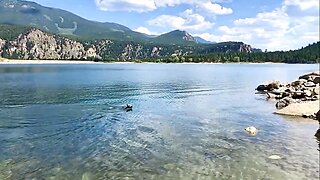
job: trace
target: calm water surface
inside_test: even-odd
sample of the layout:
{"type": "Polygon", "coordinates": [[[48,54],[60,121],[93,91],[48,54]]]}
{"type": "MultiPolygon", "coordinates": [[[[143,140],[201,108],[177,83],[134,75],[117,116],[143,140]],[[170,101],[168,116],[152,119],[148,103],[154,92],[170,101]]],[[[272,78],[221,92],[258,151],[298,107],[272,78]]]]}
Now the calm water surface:
{"type": "Polygon", "coordinates": [[[265,100],[265,97],[253,94],[255,87],[262,82],[275,79],[288,82],[307,72],[316,70],[318,65],[242,64],[209,65],[177,64],[107,64],[105,65],[0,65],[0,179],[69,179],[73,180],[104,179],[313,179],[319,179],[319,157],[318,144],[313,136],[319,126],[315,121],[280,116],[273,114],[275,102],[265,100]],[[259,129],[257,136],[248,136],[243,129],[252,124],[259,129]],[[133,112],[124,112],[121,106],[128,103],[134,104],[133,112]],[[269,160],[269,156],[274,154],[283,157],[279,160],[269,160]]]}

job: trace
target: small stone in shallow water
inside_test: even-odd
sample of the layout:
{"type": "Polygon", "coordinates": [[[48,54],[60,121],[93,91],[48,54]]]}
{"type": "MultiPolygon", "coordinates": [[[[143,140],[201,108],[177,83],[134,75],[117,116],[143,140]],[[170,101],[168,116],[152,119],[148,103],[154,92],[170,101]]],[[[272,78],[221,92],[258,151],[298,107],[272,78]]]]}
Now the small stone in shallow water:
{"type": "Polygon", "coordinates": [[[272,155],[267,158],[274,160],[278,160],[282,158],[278,155],[272,155]]]}
{"type": "Polygon", "coordinates": [[[129,104],[125,105],[127,106],[123,106],[123,109],[128,112],[128,111],[132,111],[133,110],[133,106],[129,104]]]}
{"type": "Polygon", "coordinates": [[[82,176],[82,180],[92,180],[93,178],[91,173],[86,172],[86,174],[85,172],[82,176]]]}
{"type": "Polygon", "coordinates": [[[244,129],[246,132],[247,132],[252,135],[256,135],[257,131],[257,129],[253,126],[251,126],[244,129]]]}

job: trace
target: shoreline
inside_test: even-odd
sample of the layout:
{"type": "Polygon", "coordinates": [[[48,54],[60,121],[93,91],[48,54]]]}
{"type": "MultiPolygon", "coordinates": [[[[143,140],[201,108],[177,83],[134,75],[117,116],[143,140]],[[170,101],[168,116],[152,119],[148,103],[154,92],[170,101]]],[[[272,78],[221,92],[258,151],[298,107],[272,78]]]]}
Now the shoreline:
{"type": "Polygon", "coordinates": [[[261,94],[265,94],[268,101],[269,100],[277,100],[277,103],[275,104],[276,110],[275,114],[303,117],[305,118],[316,119],[320,120],[315,114],[320,113],[320,109],[319,105],[320,101],[320,90],[319,92],[320,84],[320,74],[319,70],[314,72],[311,72],[300,76],[292,82],[286,83],[282,83],[279,81],[274,81],[267,83],[260,84],[255,90],[261,94]]]}
{"type": "Polygon", "coordinates": [[[6,65],[15,64],[48,64],[103,64],[102,62],[86,61],[74,60],[76,61],[68,60],[20,60],[4,59],[0,59],[0,65],[2,64],[6,65]]]}
{"type": "Polygon", "coordinates": [[[115,61],[109,62],[102,62],[104,61],[99,62],[83,60],[20,60],[8,59],[0,58],[0,65],[20,64],[26,64],[24,65],[31,64],[188,64],[186,65],[191,64],[189,65],[196,64],[242,64],[254,64],[252,65],[259,64],[287,64],[285,63],[263,62],[261,63],[244,62],[234,63],[235,62],[229,63],[220,63],[204,62],[194,63],[196,62],[191,62],[173,63],[169,63],[159,62],[161,63],[153,62],[130,62],[132,61],[120,62],[115,61]]]}

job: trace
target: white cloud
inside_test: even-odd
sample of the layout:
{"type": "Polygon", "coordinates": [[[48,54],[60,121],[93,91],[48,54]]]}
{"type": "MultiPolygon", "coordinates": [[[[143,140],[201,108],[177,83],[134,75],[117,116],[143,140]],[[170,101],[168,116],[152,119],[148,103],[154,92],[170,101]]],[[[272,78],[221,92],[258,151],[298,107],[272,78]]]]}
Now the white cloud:
{"type": "Polygon", "coordinates": [[[218,33],[214,35],[212,34],[200,34],[199,36],[207,39],[211,41],[215,41],[219,42],[224,41],[242,41],[249,44],[254,45],[254,47],[271,50],[283,50],[296,49],[308,44],[319,40],[319,16],[303,15],[305,16],[295,16],[287,12],[284,4],[283,6],[274,10],[270,12],[259,13],[254,17],[248,18],[238,19],[234,21],[233,25],[229,26],[222,26],[218,27],[218,33]]]}
{"type": "MultiPolygon", "coordinates": [[[[199,7],[201,11],[205,11],[217,15],[230,14],[233,12],[231,8],[222,7],[221,5],[212,2],[212,1],[208,0],[95,0],[95,2],[98,8],[105,11],[125,11],[146,12],[155,10],[162,7],[168,7],[168,6],[172,7],[183,4],[193,5],[199,7]]],[[[226,1],[217,0],[213,2],[224,2],[226,1]]]]}
{"type": "Polygon", "coordinates": [[[302,11],[315,8],[319,9],[319,0],[284,0],[284,7],[293,6],[298,6],[302,11]]]}
{"type": "Polygon", "coordinates": [[[109,11],[129,11],[129,12],[133,11],[140,12],[151,11],[157,9],[157,8],[154,1],[152,0],[138,0],[140,1],[132,0],[95,0],[96,5],[97,5],[100,10],[109,11]]]}
{"type": "Polygon", "coordinates": [[[208,2],[202,3],[197,4],[201,7],[201,9],[208,12],[208,13],[213,14],[219,15],[232,14],[233,12],[234,11],[230,8],[222,7],[221,5],[212,3],[209,0],[208,2]]]}
{"type": "Polygon", "coordinates": [[[177,29],[184,30],[201,31],[209,29],[214,25],[214,23],[207,21],[206,21],[204,17],[198,14],[193,12],[193,10],[189,9],[187,9],[187,10],[180,14],[180,16],[166,15],[161,15],[157,17],[154,19],[148,21],[148,24],[151,25],[160,27],[165,28],[177,29]]]}

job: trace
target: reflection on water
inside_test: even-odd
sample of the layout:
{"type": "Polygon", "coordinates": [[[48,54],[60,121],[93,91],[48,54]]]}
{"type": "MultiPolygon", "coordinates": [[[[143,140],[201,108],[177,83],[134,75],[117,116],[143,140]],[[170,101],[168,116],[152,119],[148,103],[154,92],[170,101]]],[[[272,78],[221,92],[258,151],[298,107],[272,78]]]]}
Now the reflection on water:
{"type": "Polygon", "coordinates": [[[319,160],[316,140],[313,136],[318,127],[318,123],[271,114],[274,109],[274,102],[269,102],[258,96],[255,96],[253,91],[257,84],[272,79],[278,79],[289,82],[299,75],[317,69],[316,65],[146,65],[110,65],[22,65],[0,66],[0,179],[150,179],[319,179],[319,160]],[[242,130],[249,125],[255,125],[259,130],[257,136],[249,136],[242,130]],[[134,105],[133,112],[125,112],[121,106],[129,103],[134,105]],[[271,155],[279,155],[282,159],[276,160],[267,159],[271,155]]]}

